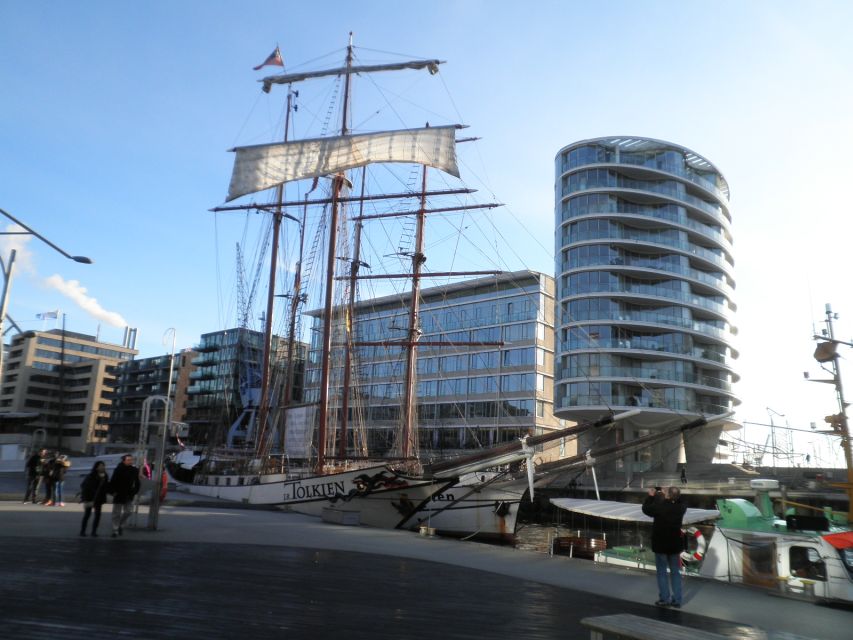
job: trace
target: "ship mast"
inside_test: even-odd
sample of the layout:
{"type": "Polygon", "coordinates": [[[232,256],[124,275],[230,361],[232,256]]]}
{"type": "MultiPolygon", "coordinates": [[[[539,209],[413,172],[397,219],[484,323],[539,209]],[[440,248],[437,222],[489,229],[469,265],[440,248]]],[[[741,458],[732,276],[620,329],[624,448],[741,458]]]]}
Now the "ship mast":
{"type": "MultiPolygon", "coordinates": [[[[265,444],[268,416],[269,418],[269,383],[271,375],[272,332],[277,263],[281,223],[284,216],[282,209],[284,186],[283,182],[276,189],[276,207],[273,213],[272,247],[271,254],[263,349],[261,368],[261,384],[257,425],[256,450],[259,456],[264,456],[269,447],[265,444]]],[[[288,90],[284,130],[284,142],[288,141],[289,124],[292,105],[292,92],[288,90]]]]}
{"type": "Polygon", "coordinates": [[[405,460],[417,454],[418,437],[416,431],[415,411],[416,387],[417,344],[421,334],[419,313],[421,268],[426,259],[424,252],[424,230],[426,203],[427,169],[425,165],[422,169],[422,179],[420,205],[416,218],[415,247],[411,257],[412,265],[412,281],[406,353],[406,363],[401,442],[401,457],[405,460]]]}
{"type": "MultiPolygon", "coordinates": [[[[322,473],[325,465],[330,373],[332,319],[335,272],[339,199],[343,185],[346,179],[342,171],[335,176],[333,183],[332,207],[329,224],[328,254],[325,287],[324,322],[322,342],[322,360],[321,364],[317,454],[317,471],[322,473]]],[[[347,48],[342,115],[341,136],[347,135],[348,129],[347,123],[353,58],[352,31],[347,48]]]]}
{"type": "Polygon", "coordinates": [[[853,452],[851,452],[851,443],[848,419],[846,412],[848,404],[845,400],[838,361],[839,357],[837,350],[838,345],[853,346],[853,343],[841,341],[835,338],[834,334],[833,319],[837,319],[838,315],[833,312],[831,306],[828,302],[825,306],[827,329],[819,336],[815,334],[814,338],[820,342],[814,353],[814,357],[821,365],[827,362],[831,363],[831,370],[832,378],[828,380],[812,380],[816,382],[829,382],[835,386],[840,413],[825,417],[826,422],[832,426],[834,432],[841,437],[841,446],[844,452],[847,471],[847,483],[833,483],[833,486],[845,489],[848,496],[848,510],[847,517],[848,523],[853,523],[853,452]]]}

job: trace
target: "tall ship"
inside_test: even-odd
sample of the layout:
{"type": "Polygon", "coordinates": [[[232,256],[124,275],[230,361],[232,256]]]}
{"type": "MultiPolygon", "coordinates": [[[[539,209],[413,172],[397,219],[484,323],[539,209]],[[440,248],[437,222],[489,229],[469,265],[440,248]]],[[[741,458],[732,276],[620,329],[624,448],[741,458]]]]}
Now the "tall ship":
{"type": "MultiPolygon", "coordinates": [[[[465,278],[497,283],[508,278],[501,270],[426,269],[428,246],[452,263],[467,262],[492,244],[488,240],[470,241],[466,252],[447,250],[459,246],[466,227],[489,227],[480,221],[497,203],[479,203],[461,180],[456,145],[476,139],[461,137],[462,125],[427,122],[415,128],[373,129],[379,115],[402,119],[397,105],[412,101],[394,93],[355,117],[354,79],[374,85],[389,73],[415,76],[414,84],[437,74],[443,61],[432,58],[371,65],[357,62],[351,36],[342,66],[263,77],[263,92],[287,89],[283,132],[280,142],[237,147],[226,204],[213,210],[222,213],[259,213],[270,223],[262,244],[270,246],[267,300],[258,374],[242,376],[243,411],[222,437],[196,453],[177,456],[170,468],[174,480],[191,493],[256,504],[274,504],[329,520],[390,528],[425,529],[448,535],[508,539],[514,535],[520,500],[533,492],[537,466],[587,464],[589,453],[551,457],[545,454],[590,429],[606,427],[632,413],[607,414],[583,424],[522,434],[508,441],[485,443],[475,452],[443,458],[419,432],[419,349],[460,355],[503,345],[504,336],[484,332],[428,338],[422,306],[424,280],[446,283],[465,278]],[[364,409],[376,393],[385,393],[399,402],[393,413],[396,425],[386,447],[371,451],[377,426],[364,409]],[[293,396],[294,349],[300,341],[299,321],[308,311],[313,318],[304,397],[300,403],[293,396]],[[366,319],[356,313],[361,292],[367,288],[374,297],[399,298],[398,313],[366,319]],[[321,134],[291,139],[290,126],[298,98],[321,124],[321,134]],[[380,352],[386,355],[382,366],[398,375],[395,381],[376,386],[363,364],[380,352]],[[279,240],[285,228],[290,230],[292,253],[287,259],[291,279],[282,286],[278,279],[279,240]],[[332,98],[333,106],[319,108],[308,92],[332,98]],[[285,312],[277,315],[277,296],[287,299],[285,312]],[[279,337],[273,329],[278,315],[284,318],[279,337]],[[273,363],[284,350],[284,368],[273,363]],[[440,230],[427,241],[428,228],[440,230]],[[266,203],[253,200],[264,193],[266,203]]],[[[261,276],[256,272],[243,297],[251,299],[261,276]]],[[[266,63],[284,66],[277,48],[266,63]]],[[[418,107],[433,114],[434,105],[425,99],[418,107]]],[[[512,406],[498,401],[492,404],[510,411],[512,406]]],[[[485,390],[499,397],[501,389],[485,390]]]]}

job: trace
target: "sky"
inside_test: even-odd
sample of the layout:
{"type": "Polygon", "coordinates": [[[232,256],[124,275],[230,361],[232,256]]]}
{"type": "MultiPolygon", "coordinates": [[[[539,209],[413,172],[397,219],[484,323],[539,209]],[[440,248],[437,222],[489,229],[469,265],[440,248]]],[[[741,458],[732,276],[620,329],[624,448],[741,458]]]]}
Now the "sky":
{"type": "MultiPolygon", "coordinates": [[[[35,314],[59,309],[66,314],[66,328],[120,344],[124,326],[136,327],[141,358],[170,352],[173,328],[178,349],[198,344],[201,334],[236,325],[227,292],[234,273],[235,224],[208,210],[224,202],[235,144],[258,144],[261,124],[277,120],[284,94],[262,95],[256,79],[278,70],[252,71],[279,44],[288,70],[330,66],[342,59],[349,31],[368,62],[399,60],[399,55],[446,60],[439,82],[450,98],[450,111],[479,136],[475,161],[461,166],[489,196],[507,205],[501,219],[519,267],[554,273],[554,157],[563,146],[591,137],[629,135],[668,140],[694,150],[721,169],[731,188],[736,280],[739,418],[747,440],[765,442],[770,423],[806,430],[838,410],[831,385],[805,382],[803,372],[826,378],[813,360],[813,332],[823,328],[825,302],[837,313],[836,338],[853,341],[853,296],[848,255],[853,227],[846,202],[853,133],[853,47],[848,32],[853,6],[848,2],[736,1],[708,3],[672,1],[532,2],[435,0],[427,5],[374,0],[325,2],[176,0],[139,3],[0,0],[0,207],[72,255],[90,256],[91,266],[70,261],[33,236],[0,236],[0,258],[17,248],[7,312],[23,330],[54,328],[35,314]]],[[[813,433],[787,432],[797,453],[838,460],[838,440],[813,433]]],[[[851,368],[850,349],[842,347],[841,375],[851,368]]]]}

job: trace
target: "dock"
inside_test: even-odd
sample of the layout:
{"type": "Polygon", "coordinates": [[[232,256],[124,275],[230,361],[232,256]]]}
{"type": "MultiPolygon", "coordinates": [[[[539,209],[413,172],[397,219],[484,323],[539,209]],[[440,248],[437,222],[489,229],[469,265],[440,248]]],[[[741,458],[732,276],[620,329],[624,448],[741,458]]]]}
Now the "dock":
{"type": "Polygon", "coordinates": [[[682,610],[653,607],[657,594],[654,576],[645,572],[595,565],[589,561],[431,536],[330,523],[295,513],[195,503],[190,495],[170,494],[160,514],[158,530],[147,529],[147,507],[140,507],[137,522],[117,538],[109,538],[109,504],[105,506],[98,539],[78,535],[83,506],[75,503],[62,508],[0,501],[0,617],[5,637],[12,638],[174,638],[459,638],[494,637],[543,639],[590,638],[590,630],[580,622],[591,617],[626,614],[731,638],[771,639],[790,634],[818,640],[849,639],[853,610],[792,600],[748,588],[700,579],[687,579],[682,610]]]}

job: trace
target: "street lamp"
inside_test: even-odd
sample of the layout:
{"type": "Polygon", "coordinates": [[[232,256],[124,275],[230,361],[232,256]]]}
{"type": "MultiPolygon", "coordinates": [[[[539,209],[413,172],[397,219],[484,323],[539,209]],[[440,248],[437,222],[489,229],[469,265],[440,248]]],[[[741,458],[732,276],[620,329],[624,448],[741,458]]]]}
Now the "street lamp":
{"type": "MultiPolygon", "coordinates": [[[[7,262],[0,257],[0,265],[3,275],[3,290],[0,299],[0,378],[3,374],[5,343],[3,326],[5,322],[14,263],[16,258],[16,250],[12,249],[7,262]]],[[[85,256],[73,256],[1,208],[0,213],[1,214],[27,231],[8,231],[0,232],[0,235],[33,235],[62,255],[76,262],[83,264],[92,264],[92,260],[85,256]]],[[[58,425],[61,439],[62,424],[58,425]]],[[[61,397],[60,404],[65,400],[61,397]]],[[[63,340],[65,330],[63,325],[63,340]]]]}
{"type": "Polygon", "coordinates": [[[166,438],[171,425],[172,412],[171,389],[174,371],[174,362],[176,339],[176,332],[175,328],[168,328],[164,335],[164,344],[167,336],[171,332],[172,346],[166,392],[163,423],[158,445],[156,462],[152,474],[154,484],[149,509],[148,528],[155,530],[158,526],[160,503],[160,495],[164,471],[166,438]]]}

